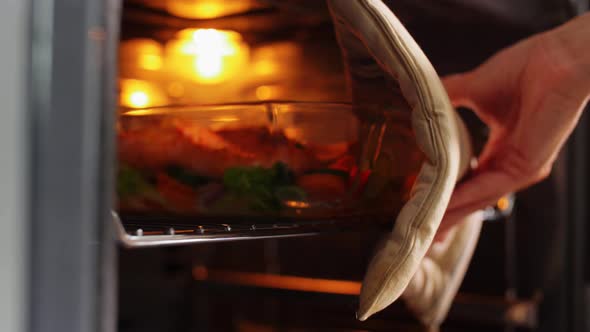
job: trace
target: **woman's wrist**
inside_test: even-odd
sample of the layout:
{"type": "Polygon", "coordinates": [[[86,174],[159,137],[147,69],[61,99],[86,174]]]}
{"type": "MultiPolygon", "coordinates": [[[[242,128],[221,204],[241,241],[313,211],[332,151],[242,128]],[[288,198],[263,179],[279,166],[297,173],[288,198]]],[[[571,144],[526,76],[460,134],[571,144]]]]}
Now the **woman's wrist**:
{"type": "Polygon", "coordinates": [[[587,102],[590,95],[590,12],[575,18],[562,26],[558,31],[566,49],[574,63],[574,68],[572,68],[572,73],[578,97],[587,102]]]}
{"type": "MultiPolygon", "coordinates": [[[[567,66],[567,85],[571,90],[571,95],[577,103],[582,104],[587,103],[590,96],[590,12],[573,19],[567,23],[549,32],[557,42],[560,49],[559,53],[561,58],[555,60],[566,62],[567,66]]],[[[563,63],[558,63],[555,65],[563,65],[563,63]]]]}

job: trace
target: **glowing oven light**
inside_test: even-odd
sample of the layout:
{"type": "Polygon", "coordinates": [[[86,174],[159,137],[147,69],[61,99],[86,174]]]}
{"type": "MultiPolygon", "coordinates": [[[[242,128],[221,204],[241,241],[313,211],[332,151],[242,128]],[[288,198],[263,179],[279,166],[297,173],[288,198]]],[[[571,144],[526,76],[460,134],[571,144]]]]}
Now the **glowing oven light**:
{"type": "Polygon", "coordinates": [[[124,41],[120,44],[119,55],[123,69],[127,71],[141,69],[141,70],[156,71],[160,70],[163,65],[163,61],[162,57],[163,49],[161,45],[156,40],[140,38],[138,39],[133,39],[124,41]]]}
{"type": "Polygon", "coordinates": [[[134,91],[136,92],[132,92],[129,96],[129,102],[130,106],[136,108],[140,108],[147,107],[149,104],[149,97],[146,92],[142,91],[134,91]]]}
{"type": "Polygon", "coordinates": [[[193,32],[191,40],[184,49],[184,53],[195,55],[194,68],[197,74],[204,78],[214,78],[221,75],[224,67],[224,57],[236,54],[236,46],[234,41],[229,38],[230,34],[212,29],[200,29],[193,32]]]}
{"type": "Polygon", "coordinates": [[[141,68],[148,70],[156,71],[162,68],[162,59],[160,56],[152,54],[143,54],[138,61],[141,68]]]}
{"type": "Polygon", "coordinates": [[[165,105],[167,102],[167,98],[159,88],[152,83],[146,81],[131,79],[121,79],[120,84],[121,89],[120,96],[120,104],[125,107],[134,108],[141,108],[165,105]]]}
{"type": "Polygon", "coordinates": [[[221,56],[209,56],[205,55],[203,56],[199,56],[195,61],[195,70],[201,77],[206,78],[213,78],[218,76],[222,73],[223,67],[223,61],[221,56]]]}
{"type": "Polygon", "coordinates": [[[248,49],[239,34],[233,31],[229,31],[212,29],[188,29],[179,32],[177,39],[168,43],[167,48],[168,59],[172,70],[181,75],[185,76],[189,75],[194,80],[200,83],[211,84],[220,83],[236,76],[245,66],[247,61],[248,49]]]}

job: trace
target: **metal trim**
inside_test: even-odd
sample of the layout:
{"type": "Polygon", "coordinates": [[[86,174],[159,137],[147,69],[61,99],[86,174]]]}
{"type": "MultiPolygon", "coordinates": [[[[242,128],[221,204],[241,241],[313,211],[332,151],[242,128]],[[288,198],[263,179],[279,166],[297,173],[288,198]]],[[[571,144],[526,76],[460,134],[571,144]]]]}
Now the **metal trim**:
{"type": "MultiPolygon", "coordinates": [[[[392,225],[384,220],[362,220],[358,218],[349,218],[329,220],[283,222],[274,224],[264,223],[204,223],[198,219],[193,223],[184,223],[180,224],[171,220],[155,220],[135,222],[123,221],[117,213],[112,210],[111,214],[118,242],[125,248],[141,248],[167,246],[186,245],[231,241],[270,239],[276,239],[317,235],[336,232],[372,230],[381,229],[385,231],[392,225]],[[148,229],[156,229],[156,231],[148,231],[148,229]]],[[[514,199],[511,195],[506,197],[509,202],[508,206],[503,209],[496,207],[490,207],[486,209],[484,214],[487,222],[493,222],[504,219],[512,213],[512,209],[514,205],[514,199]]]]}

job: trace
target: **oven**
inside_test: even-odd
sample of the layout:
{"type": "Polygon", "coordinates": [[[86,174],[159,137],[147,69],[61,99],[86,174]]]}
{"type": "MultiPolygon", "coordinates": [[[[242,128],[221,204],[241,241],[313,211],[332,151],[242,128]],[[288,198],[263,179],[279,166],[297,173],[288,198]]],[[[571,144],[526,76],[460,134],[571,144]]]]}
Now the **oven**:
{"type": "MultiPolygon", "coordinates": [[[[343,331],[425,330],[401,300],[364,323],[355,318],[361,282],[377,241],[392,228],[391,221],[400,206],[372,207],[370,216],[352,212],[305,215],[308,201],[300,201],[301,187],[309,197],[331,196],[340,189],[333,168],[287,180],[267,198],[258,190],[245,191],[248,199],[223,201],[202,214],[185,205],[187,191],[174,180],[207,181],[214,175],[196,176],[174,169],[148,177],[159,189],[160,198],[124,201],[121,197],[145,187],[127,167],[134,159],[124,160],[122,134],[151,127],[160,133],[144,146],[156,146],[166,134],[169,114],[186,114],[217,125],[211,144],[218,144],[219,131],[243,145],[251,136],[230,125],[250,121],[272,127],[272,141],[295,151],[303,147],[330,161],[334,153],[351,152],[355,144],[341,145],[348,130],[362,126],[344,112],[351,100],[331,18],[323,1],[194,0],[10,1],[0,4],[0,34],[4,52],[1,58],[0,98],[7,109],[0,130],[3,158],[2,217],[2,289],[0,329],[4,331],[343,331]],[[336,132],[328,148],[296,141],[299,134],[309,138],[316,133],[336,132]],[[300,118],[315,124],[333,121],[335,130],[297,125],[300,118]],[[277,218],[277,198],[286,207],[277,218]],[[247,210],[238,218],[229,213],[238,209],[247,210]]],[[[587,240],[588,118],[583,118],[549,179],[523,192],[508,196],[489,209],[470,267],[441,331],[587,331],[590,289],[587,240]]],[[[588,7],[584,1],[448,1],[438,4],[431,1],[388,1],[389,6],[405,25],[441,76],[472,68],[501,48],[535,32],[554,26],[588,7]]],[[[478,151],[486,139],[486,129],[468,110],[458,110],[478,151]]],[[[408,185],[405,177],[394,196],[402,205],[408,185]]],[[[231,179],[226,168],[215,174],[229,191],[231,179]]],[[[219,183],[206,183],[206,197],[215,196],[219,183]]],[[[216,172],[221,162],[216,159],[206,171],[216,172]]],[[[277,168],[267,167],[283,175],[297,170],[277,168]]],[[[238,179],[261,175],[250,169],[238,179]]],[[[160,147],[168,153],[173,146],[160,147]]]]}

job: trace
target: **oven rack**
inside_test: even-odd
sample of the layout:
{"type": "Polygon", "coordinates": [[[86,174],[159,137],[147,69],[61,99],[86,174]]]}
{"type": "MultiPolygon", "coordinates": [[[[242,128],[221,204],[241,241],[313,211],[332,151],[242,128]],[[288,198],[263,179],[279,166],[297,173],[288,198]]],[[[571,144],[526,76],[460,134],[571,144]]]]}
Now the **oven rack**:
{"type": "MultiPolygon", "coordinates": [[[[352,217],[315,220],[300,220],[296,219],[290,220],[228,219],[224,222],[219,222],[219,219],[192,219],[161,216],[121,216],[113,210],[112,219],[115,225],[117,238],[122,246],[128,248],[136,248],[183,245],[229,241],[297,237],[347,231],[362,231],[379,230],[386,231],[392,227],[392,218],[380,216],[364,217],[352,217]]],[[[510,195],[501,199],[496,206],[487,208],[484,212],[486,221],[494,221],[503,220],[511,214],[514,204],[514,197],[510,195]]]]}
{"type": "Polygon", "coordinates": [[[207,221],[192,222],[184,220],[155,218],[129,217],[120,217],[116,212],[112,212],[112,218],[116,228],[117,237],[122,246],[128,248],[135,248],[182,245],[230,241],[310,236],[334,232],[367,230],[381,228],[385,230],[392,225],[391,221],[384,218],[380,220],[367,220],[363,218],[346,218],[296,221],[282,220],[278,222],[249,222],[245,220],[236,220],[232,222],[222,223],[207,221]]]}

